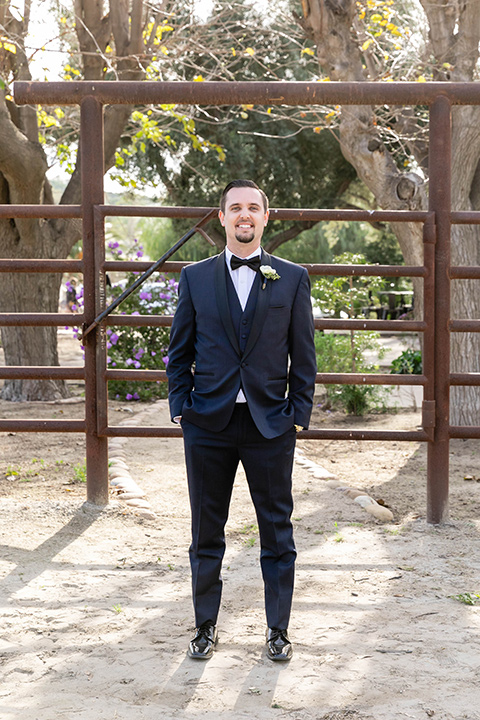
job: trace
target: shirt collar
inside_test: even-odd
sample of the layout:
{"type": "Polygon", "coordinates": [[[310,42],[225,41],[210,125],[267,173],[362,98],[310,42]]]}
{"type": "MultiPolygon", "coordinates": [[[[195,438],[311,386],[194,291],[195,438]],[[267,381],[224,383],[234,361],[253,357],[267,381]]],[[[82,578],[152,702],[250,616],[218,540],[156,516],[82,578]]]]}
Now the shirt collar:
{"type": "MultiPolygon", "coordinates": [[[[235,254],[227,247],[225,247],[225,258],[227,265],[230,265],[231,256],[235,254]]],[[[254,252],[242,259],[248,259],[256,257],[261,257],[261,247],[258,247],[254,252]]]]}

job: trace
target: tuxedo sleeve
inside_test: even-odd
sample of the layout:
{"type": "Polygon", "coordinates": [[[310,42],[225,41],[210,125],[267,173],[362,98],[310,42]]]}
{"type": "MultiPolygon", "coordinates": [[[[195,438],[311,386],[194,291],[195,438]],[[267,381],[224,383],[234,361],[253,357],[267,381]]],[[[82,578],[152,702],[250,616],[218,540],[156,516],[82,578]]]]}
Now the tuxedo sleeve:
{"type": "Polygon", "coordinates": [[[314,325],[311,301],[310,284],[308,274],[305,269],[299,282],[292,309],[289,336],[289,348],[290,360],[288,397],[294,408],[294,423],[304,428],[308,427],[312,410],[317,368],[314,338],[314,325]]]}
{"type": "Polygon", "coordinates": [[[169,393],[169,402],[171,419],[181,415],[183,406],[193,388],[193,378],[192,367],[195,357],[195,312],[191,297],[186,273],[184,268],[181,274],[179,285],[179,297],[177,307],[171,328],[167,370],[169,393]]]}

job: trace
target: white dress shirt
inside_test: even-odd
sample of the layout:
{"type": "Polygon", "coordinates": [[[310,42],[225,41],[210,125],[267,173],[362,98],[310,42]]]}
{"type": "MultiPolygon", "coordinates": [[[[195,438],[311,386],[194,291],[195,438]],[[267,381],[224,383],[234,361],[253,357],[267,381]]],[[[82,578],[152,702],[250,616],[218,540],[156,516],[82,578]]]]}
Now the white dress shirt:
{"type": "MultiPolygon", "coordinates": [[[[225,253],[225,258],[228,269],[243,311],[245,309],[249,295],[257,273],[248,266],[244,266],[240,267],[235,270],[231,269],[230,261],[233,254],[227,247],[225,253]]],[[[261,251],[259,247],[256,251],[242,259],[249,259],[261,256],[261,251]]]]}

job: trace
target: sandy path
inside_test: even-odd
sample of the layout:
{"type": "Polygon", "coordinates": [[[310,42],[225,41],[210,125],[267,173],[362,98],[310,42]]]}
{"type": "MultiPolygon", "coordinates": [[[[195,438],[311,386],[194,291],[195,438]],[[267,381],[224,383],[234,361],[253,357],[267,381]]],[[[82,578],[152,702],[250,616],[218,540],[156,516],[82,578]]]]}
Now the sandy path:
{"type": "MultiPolygon", "coordinates": [[[[322,720],[424,718],[479,720],[480,716],[480,607],[464,605],[449,596],[480,591],[480,483],[462,481],[464,468],[480,475],[474,443],[459,443],[453,447],[452,484],[452,523],[442,528],[429,527],[424,520],[424,449],[412,444],[389,446],[300,442],[305,452],[350,484],[366,488],[391,505],[396,521],[384,526],[366,515],[365,511],[297,463],[295,471],[295,522],[298,553],[297,582],[291,633],[296,652],[290,664],[279,667],[266,660],[263,650],[264,616],[255,520],[242,472],[238,476],[229,523],[219,648],[212,660],[204,664],[187,659],[185,649],[192,627],[188,563],[189,517],[181,440],[129,440],[127,452],[131,474],[145,491],[157,518],[143,519],[116,499],[103,513],[82,505],[83,487],[68,494],[52,487],[34,493],[11,481],[0,499],[0,555],[2,626],[0,641],[0,718],[7,720],[151,720],[185,718],[322,720]]],[[[147,411],[145,423],[167,422],[165,403],[147,411]]]]}

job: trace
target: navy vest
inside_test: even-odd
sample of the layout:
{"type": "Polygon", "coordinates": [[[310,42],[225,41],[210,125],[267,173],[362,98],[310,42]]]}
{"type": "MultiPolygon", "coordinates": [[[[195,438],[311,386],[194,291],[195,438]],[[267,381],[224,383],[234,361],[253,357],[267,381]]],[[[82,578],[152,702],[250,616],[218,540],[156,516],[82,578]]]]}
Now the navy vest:
{"type": "Polygon", "coordinates": [[[257,273],[250,292],[245,310],[243,311],[230,275],[228,268],[226,266],[227,294],[230,313],[237,338],[238,338],[240,350],[242,354],[245,350],[255,311],[260,281],[259,273],[257,273]]]}

